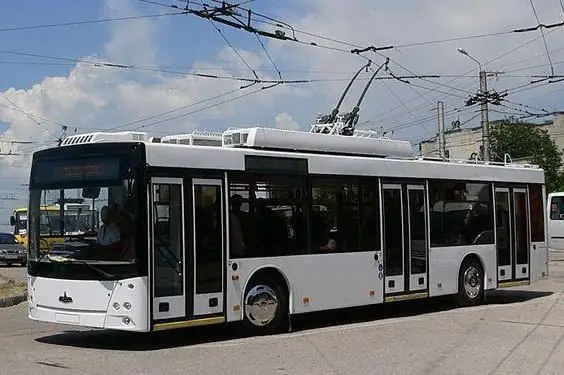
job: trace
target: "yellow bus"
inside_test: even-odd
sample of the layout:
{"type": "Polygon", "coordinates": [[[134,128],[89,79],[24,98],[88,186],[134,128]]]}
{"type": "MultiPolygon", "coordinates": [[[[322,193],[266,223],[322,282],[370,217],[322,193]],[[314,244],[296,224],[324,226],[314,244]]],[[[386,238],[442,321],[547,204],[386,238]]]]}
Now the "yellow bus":
{"type": "MultiPolygon", "coordinates": [[[[60,234],[61,222],[61,206],[57,203],[52,205],[40,207],[40,230],[42,239],[41,250],[49,250],[53,244],[64,241],[64,236],[72,234],[80,234],[98,226],[98,215],[88,204],[76,203],[65,203],[63,206],[63,219],[65,224],[65,235],[60,234]]],[[[18,242],[27,248],[28,241],[27,230],[27,207],[22,207],[14,210],[13,214],[10,218],[10,225],[14,227],[13,232],[18,242]]]]}

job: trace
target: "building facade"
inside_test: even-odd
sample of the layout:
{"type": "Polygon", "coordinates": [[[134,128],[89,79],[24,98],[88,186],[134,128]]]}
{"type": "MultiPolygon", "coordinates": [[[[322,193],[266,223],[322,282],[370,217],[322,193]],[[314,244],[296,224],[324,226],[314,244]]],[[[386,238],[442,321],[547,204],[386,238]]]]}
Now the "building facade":
{"type": "MultiPolygon", "coordinates": [[[[451,159],[472,159],[476,155],[480,155],[482,143],[482,131],[481,126],[469,128],[461,128],[454,126],[449,129],[445,129],[445,142],[446,156],[451,159]]],[[[558,115],[552,119],[537,125],[542,129],[547,130],[548,135],[554,140],[556,145],[560,150],[564,149],[564,115],[558,115]]],[[[419,143],[419,155],[425,157],[438,157],[439,155],[437,135],[435,137],[425,140],[419,143]]],[[[495,126],[496,121],[492,121],[489,126],[495,126]]]]}

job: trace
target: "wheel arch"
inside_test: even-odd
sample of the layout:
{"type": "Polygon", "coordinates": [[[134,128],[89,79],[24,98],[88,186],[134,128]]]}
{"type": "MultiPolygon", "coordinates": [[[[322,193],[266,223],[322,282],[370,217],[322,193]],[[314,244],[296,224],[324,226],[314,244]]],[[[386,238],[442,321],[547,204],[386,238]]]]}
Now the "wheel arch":
{"type": "Polygon", "coordinates": [[[290,314],[293,310],[293,291],[289,280],[285,272],[278,265],[270,264],[266,264],[260,266],[256,268],[250,273],[245,282],[241,291],[241,300],[242,304],[241,313],[241,319],[244,319],[245,299],[245,294],[250,283],[257,278],[266,277],[272,278],[277,281],[281,282],[281,285],[285,290],[286,295],[288,299],[288,313],[290,314]]]}

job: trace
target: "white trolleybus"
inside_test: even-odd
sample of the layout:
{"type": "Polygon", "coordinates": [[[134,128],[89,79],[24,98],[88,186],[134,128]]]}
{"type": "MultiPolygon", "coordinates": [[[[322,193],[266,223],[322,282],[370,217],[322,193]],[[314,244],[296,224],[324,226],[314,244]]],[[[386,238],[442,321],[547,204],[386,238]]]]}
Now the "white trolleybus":
{"type": "Polygon", "coordinates": [[[39,321],[142,332],[239,321],[254,333],[268,333],[287,328],[290,315],[326,310],[452,295],[463,305],[483,303],[486,291],[509,286],[530,284],[548,275],[544,172],[536,166],[472,161],[431,160],[413,157],[410,143],[375,136],[369,131],[335,129],[341,118],[333,126],[319,119],[309,132],[262,128],[230,129],[223,133],[203,133],[155,138],[139,132],[95,133],[67,137],[59,147],[34,152],[30,178],[29,229],[29,318],[39,321]],[[100,214],[100,226],[92,234],[66,234],[63,221],[57,225],[65,239],[55,251],[41,249],[40,209],[44,202],[78,196],[91,202],[100,214]]]}

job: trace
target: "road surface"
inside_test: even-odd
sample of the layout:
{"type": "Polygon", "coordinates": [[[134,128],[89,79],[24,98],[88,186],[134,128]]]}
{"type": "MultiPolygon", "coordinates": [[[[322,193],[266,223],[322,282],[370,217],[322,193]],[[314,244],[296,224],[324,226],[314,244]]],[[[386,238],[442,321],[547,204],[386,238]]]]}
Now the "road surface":
{"type": "Polygon", "coordinates": [[[564,299],[562,295],[564,284],[564,253],[554,255],[550,267],[551,277],[533,286],[521,287],[493,293],[487,305],[473,308],[455,308],[443,301],[429,302],[417,301],[386,308],[381,307],[348,313],[319,314],[305,317],[296,321],[297,332],[266,337],[237,338],[228,328],[210,327],[147,335],[77,329],[73,327],[35,323],[26,319],[26,304],[0,310],[0,352],[1,374],[71,374],[100,375],[155,374],[162,375],[289,374],[293,375],[332,374],[406,374],[564,374],[564,299]]]}

